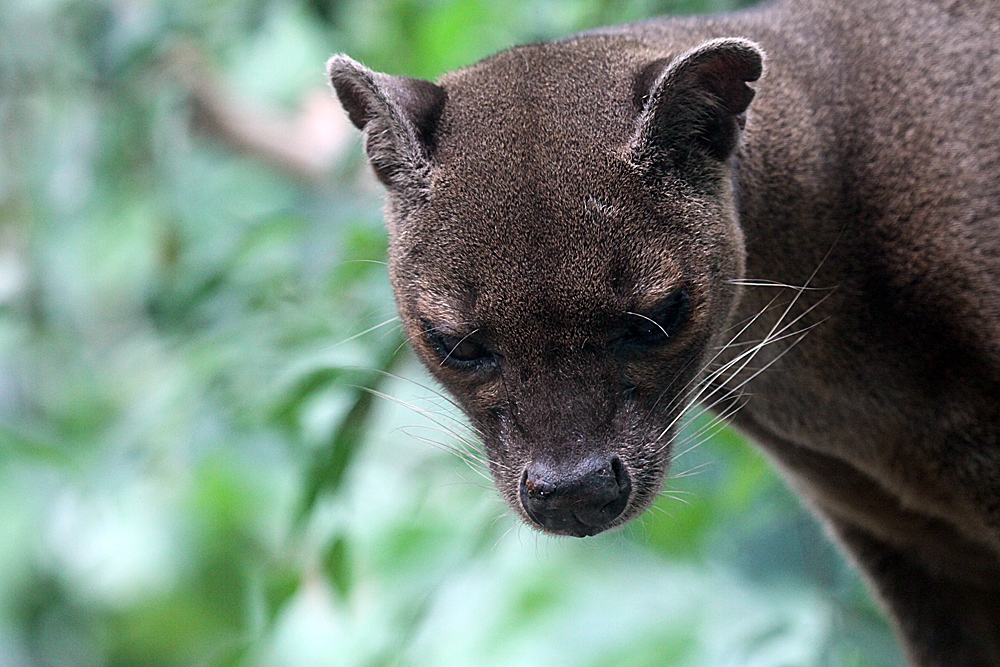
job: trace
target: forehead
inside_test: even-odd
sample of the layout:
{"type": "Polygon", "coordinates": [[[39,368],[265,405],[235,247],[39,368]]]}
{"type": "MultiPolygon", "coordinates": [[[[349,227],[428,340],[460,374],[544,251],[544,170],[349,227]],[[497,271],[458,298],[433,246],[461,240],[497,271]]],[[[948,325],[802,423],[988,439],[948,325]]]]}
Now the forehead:
{"type": "Polygon", "coordinates": [[[503,319],[544,317],[574,320],[630,306],[635,290],[650,292],[651,284],[669,281],[678,273],[673,256],[661,243],[652,243],[649,203],[643,201],[643,185],[624,155],[638,112],[632,90],[635,74],[650,57],[633,44],[626,49],[605,39],[525,47],[502,53],[472,68],[445,76],[441,81],[449,96],[436,131],[435,164],[428,204],[412,217],[398,249],[420,268],[419,280],[424,292],[437,295],[427,301],[443,307],[450,302],[461,310],[503,319]]]}
{"type": "Polygon", "coordinates": [[[493,185],[446,184],[431,193],[431,202],[414,226],[419,231],[409,236],[408,261],[423,292],[435,296],[430,302],[444,307],[444,319],[460,321],[473,314],[500,324],[565,321],[570,326],[616,314],[662,296],[680,282],[679,239],[668,240],[666,230],[649,223],[641,206],[625,205],[617,197],[569,196],[562,190],[557,196],[535,188],[494,190],[493,185]]]}
{"type": "Polygon", "coordinates": [[[616,210],[624,191],[639,186],[625,158],[625,148],[633,132],[637,110],[632,107],[634,73],[643,59],[622,46],[621,39],[587,38],[561,43],[526,46],[501,53],[467,69],[445,75],[440,82],[449,96],[435,130],[434,161],[430,211],[440,224],[456,226],[455,233],[497,245],[522,242],[545,247],[545,255],[553,259],[551,244],[604,243],[618,231],[601,212],[616,210]]]}
{"type": "Polygon", "coordinates": [[[564,171],[614,147],[624,147],[633,132],[639,110],[635,87],[637,74],[652,56],[642,44],[620,38],[594,37],[520,47],[496,55],[470,68],[445,75],[440,81],[448,96],[437,129],[436,154],[442,163],[460,164],[471,160],[482,163],[502,153],[507,160],[503,164],[485,164],[529,171],[535,165],[563,162],[564,171]],[[576,160],[560,160],[569,155],[576,160]]]}

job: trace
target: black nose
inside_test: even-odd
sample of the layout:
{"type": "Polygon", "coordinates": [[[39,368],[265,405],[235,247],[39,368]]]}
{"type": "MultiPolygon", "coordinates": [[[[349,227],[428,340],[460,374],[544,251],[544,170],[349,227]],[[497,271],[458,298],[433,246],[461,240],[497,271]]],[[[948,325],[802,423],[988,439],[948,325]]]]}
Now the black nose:
{"type": "Polygon", "coordinates": [[[531,519],[551,532],[582,537],[599,533],[625,510],[631,490],[631,482],[625,467],[617,456],[587,459],[575,466],[565,469],[538,461],[530,463],[522,476],[520,488],[521,503],[531,519]]]}

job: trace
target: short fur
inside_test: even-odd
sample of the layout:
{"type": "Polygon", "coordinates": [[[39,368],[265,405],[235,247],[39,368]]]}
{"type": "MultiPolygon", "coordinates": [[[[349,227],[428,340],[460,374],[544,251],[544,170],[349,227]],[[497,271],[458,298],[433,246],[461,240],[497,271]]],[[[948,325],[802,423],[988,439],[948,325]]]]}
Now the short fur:
{"type": "Polygon", "coordinates": [[[529,523],[537,523],[522,507],[526,468],[539,463],[568,475],[596,456],[620,460],[631,480],[627,509],[595,531],[632,519],[655,499],[669,464],[673,426],[688,400],[698,398],[722,411],[744,393],[751,396],[731,420],[763,448],[862,569],[892,616],[910,658],[919,667],[998,667],[1000,657],[1000,4],[984,0],[788,1],[729,16],[649,21],[506,51],[433,84],[371,72],[343,55],[330,60],[331,81],[355,124],[365,130],[368,153],[389,194],[390,272],[399,308],[417,353],[460,403],[481,433],[500,492],[529,523]],[[678,330],[655,345],[634,343],[633,322],[682,289],[690,305],[678,330]],[[465,366],[443,358],[440,338],[476,341],[465,366]]]}

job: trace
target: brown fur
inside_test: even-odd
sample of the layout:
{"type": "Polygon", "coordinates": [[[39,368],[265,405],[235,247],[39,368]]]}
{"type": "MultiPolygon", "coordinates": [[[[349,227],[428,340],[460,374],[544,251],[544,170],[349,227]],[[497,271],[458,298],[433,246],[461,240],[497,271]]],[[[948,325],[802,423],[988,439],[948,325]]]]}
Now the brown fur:
{"type": "Polygon", "coordinates": [[[509,50],[432,84],[370,72],[342,55],[330,61],[332,83],[356,125],[365,129],[367,151],[389,192],[390,271],[401,314],[419,355],[459,401],[481,433],[500,492],[524,518],[525,469],[537,464],[571,477],[595,457],[621,461],[631,482],[626,509],[595,531],[632,519],[653,501],[670,462],[672,425],[695,387],[721,411],[743,392],[753,395],[732,421],[759,443],[830,528],[868,577],[893,617],[912,662],[921,667],[1000,666],[1000,38],[1000,4],[984,2],[789,1],[732,16],[652,21],[509,50]],[[683,321],[667,340],[637,345],[633,319],[650,313],[682,288],[688,300],[683,321]],[[440,338],[472,344],[457,351],[484,361],[462,366],[443,358],[440,338]],[[755,340],[769,340],[746,365],[739,356],[755,340]]]}

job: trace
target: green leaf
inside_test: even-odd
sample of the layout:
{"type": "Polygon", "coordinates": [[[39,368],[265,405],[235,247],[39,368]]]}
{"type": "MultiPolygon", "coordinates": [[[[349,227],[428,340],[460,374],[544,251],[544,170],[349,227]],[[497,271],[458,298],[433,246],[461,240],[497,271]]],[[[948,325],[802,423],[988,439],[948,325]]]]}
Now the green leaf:
{"type": "Polygon", "coordinates": [[[46,440],[22,435],[7,427],[0,425],[0,462],[19,462],[42,463],[62,466],[72,464],[73,460],[64,448],[46,440]]]}
{"type": "Polygon", "coordinates": [[[323,571],[340,598],[347,598],[350,593],[352,582],[351,564],[348,541],[345,536],[339,535],[332,540],[323,554],[322,563],[323,571]]]}
{"type": "Polygon", "coordinates": [[[397,333],[384,349],[376,369],[369,374],[364,385],[356,390],[353,405],[332,435],[329,446],[320,448],[314,453],[304,480],[304,492],[296,516],[296,523],[300,526],[312,510],[320,496],[325,493],[335,493],[339,488],[351,462],[366,438],[369,418],[376,394],[386,381],[401,357],[397,353],[403,342],[397,333]]]}

